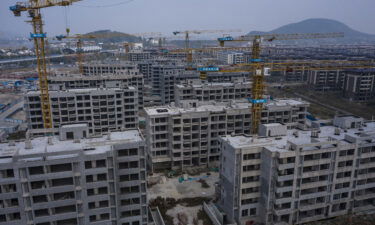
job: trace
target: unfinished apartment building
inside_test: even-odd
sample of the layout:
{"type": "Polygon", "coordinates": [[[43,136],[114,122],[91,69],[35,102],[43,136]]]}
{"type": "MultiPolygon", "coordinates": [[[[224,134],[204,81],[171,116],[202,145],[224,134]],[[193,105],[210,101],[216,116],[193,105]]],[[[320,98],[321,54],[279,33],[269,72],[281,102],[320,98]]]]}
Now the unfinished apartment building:
{"type": "Polygon", "coordinates": [[[345,76],[345,71],[341,70],[309,70],[308,73],[308,77],[307,82],[308,84],[313,90],[318,91],[337,91],[342,90],[344,82],[345,76]]]}
{"type": "MultiPolygon", "coordinates": [[[[199,73],[195,71],[185,71],[184,66],[162,65],[153,66],[152,78],[152,82],[153,94],[161,97],[162,104],[167,104],[175,101],[175,85],[187,80],[199,80],[199,73]]],[[[213,82],[217,83],[226,82],[232,82],[238,79],[249,79],[249,73],[245,72],[234,72],[230,73],[214,72],[210,73],[210,71],[207,75],[207,82],[213,82]]]]}
{"type": "MultiPolygon", "coordinates": [[[[49,91],[49,95],[50,99],[52,116],[52,124],[56,135],[59,127],[66,124],[79,123],[87,123],[89,130],[88,134],[102,135],[100,134],[127,129],[134,129],[138,127],[138,101],[137,90],[133,87],[126,87],[128,88],[92,89],[88,88],[84,89],[70,89],[63,91],[49,91]]],[[[36,134],[43,133],[41,129],[44,128],[41,108],[40,95],[40,91],[30,91],[25,96],[25,107],[26,117],[28,124],[28,128],[36,134]]]]}
{"type": "Polygon", "coordinates": [[[96,63],[84,64],[83,67],[83,75],[88,76],[102,75],[111,74],[115,74],[119,73],[131,75],[136,75],[140,74],[136,64],[128,62],[126,63],[119,63],[115,62],[113,63],[96,63]]]}
{"type": "Polygon", "coordinates": [[[307,70],[286,70],[282,72],[273,72],[273,74],[278,73],[282,74],[283,78],[284,76],[284,81],[290,83],[302,83],[307,81],[308,79],[308,72],[310,72],[306,69],[307,70]]]}
{"type": "Polygon", "coordinates": [[[142,50],[132,50],[124,54],[125,57],[125,60],[129,61],[134,62],[142,61],[151,59],[151,52],[146,52],[142,50]]]}
{"type": "Polygon", "coordinates": [[[363,120],[349,116],[340,118],[334,122],[334,126],[325,126],[308,131],[288,130],[281,124],[271,124],[261,125],[259,137],[229,135],[219,138],[221,155],[220,179],[217,191],[220,197],[218,203],[220,210],[225,213],[229,222],[236,222],[243,225],[256,223],[268,225],[303,224],[349,214],[364,213],[372,213],[375,209],[375,122],[364,123],[363,120]]]}
{"type": "Polygon", "coordinates": [[[144,77],[144,79],[145,83],[150,84],[151,84],[152,78],[152,72],[153,68],[151,68],[155,65],[172,65],[177,66],[175,65],[181,64],[179,60],[168,59],[164,58],[152,58],[154,59],[140,61],[136,62],[138,68],[140,72],[144,77]]]}
{"type": "MultiPolygon", "coordinates": [[[[164,169],[173,169],[184,170],[185,167],[198,166],[217,166],[219,162],[220,148],[218,141],[219,136],[231,134],[249,134],[251,126],[251,105],[246,101],[234,101],[225,103],[209,102],[200,102],[196,101],[189,103],[185,102],[183,106],[179,107],[171,105],[145,108],[146,116],[146,144],[148,148],[148,161],[149,165],[153,170],[164,169]]],[[[301,100],[285,99],[271,100],[265,105],[262,114],[262,123],[269,123],[280,122],[286,124],[290,127],[295,127],[300,123],[304,123],[307,110],[309,104],[301,100]]]]}
{"type": "Polygon", "coordinates": [[[125,72],[118,71],[114,74],[93,75],[87,76],[74,74],[70,75],[64,75],[50,76],[48,77],[49,89],[54,91],[72,89],[100,88],[120,88],[135,87],[138,92],[138,105],[140,109],[143,107],[143,87],[144,89],[143,75],[139,73],[135,74],[129,74],[125,72]]]}
{"type": "MultiPolygon", "coordinates": [[[[153,94],[161,97],[162,104],[166,104],[171,102],[171,98],[174,99],[174,84],[181,78],[181,74],[185,74],[185,70],[184,66],[180,65],[179,66],[173,65],[162,65],[152,65],[151,79],[152,93],[153,94]]],[[[189,73],[186,74],[187,79],[194,78],[196,73],[188,71],[189,73]]]]}
{"type": "Polygon", "coordinates": [[[145,151],[145,144],[143,138],[138,130],[132,130],[121,132],[113,132],[109,136],[81,138],[88,132],[89,127],[85,124],[69,125],[61,128],[60,136],[29,139],[24,142],[8,143],[0,144],[0,225],[23,225],[27,224],[40,225],[86,225],[90,224],[105,225],[147,225],[148,218],[145,151]]]}
{"type": "Polygon", "coordinates": [[[211,83],[203,82],[200,80],[191,80],[185,81],[180,84],[175,85],[175,102],[178,106],[183,101],[188,100],[209,101],[213,101],[224,102],[233,100],[250,98],[251,92],[251,83],[246,81],[246,79],[239,79],[229,83],[211,83]]]}
{"type": "Polygon", "coordinates": [[[362,102],[374,100],[375,96],[375,69],[364,69],[360,70],[347,70],[343,90],[343,95],[347,98],[352,101],[358,101],[362,102]]]}

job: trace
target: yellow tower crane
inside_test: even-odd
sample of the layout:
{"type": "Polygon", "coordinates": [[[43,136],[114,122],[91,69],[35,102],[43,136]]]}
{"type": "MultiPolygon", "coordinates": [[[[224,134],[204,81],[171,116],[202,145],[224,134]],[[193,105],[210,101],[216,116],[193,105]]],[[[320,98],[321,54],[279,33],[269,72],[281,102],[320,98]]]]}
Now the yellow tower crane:
{"type": "Polygon", "coordinates": [[[76,39],[76,56],[77,64],[79,69],[79,73],[82,74],[83,74],[84,53],[83,48],[83,40],[81,39],[93,39],[98,37],[95,35],[89,35],[91,34],[85,35],[77,34],[75,35],[70,36],[68,35],[62,35],[56,36],[57,41],[58,40],[67,39],[76,39]]]}
{"type": "Polygon", "coordinates": [[[44,124],[44,128],[47,129],[52,128],[52,120],[48,88],[47,71],[47,65],[45,51],[45,42],[46,34],[43,29],[43,22],[41,13],[41,9],[56,6],[68,6],[75,2],[82,1],[80,0],[30,0],[27,2],[21,2],[17,3],[9,8],[13,12],[15,16],[20,17],[22,12],[28,11],[31,22],[33,28],[33,32],[29,35],[34,41],[35,52],[37,59],[37,68],[38,72],[39,84],[41,94],[40,96],[42,112],[42,116],[44,124]]]}
{"type": "Polygon", "coordinates": [[[188,69],[192,70],[192,60],[193,62],[192,52],[193,52],[191,48],[190,47],[190,34],[194,34],[211,33],[220,33],[235,32],[239,32],[242,30],[187,30],[185,31],[174,31],[173,33],[174,35],[183,34],[185,35],[185,45],[186,59],[188,66],[187,70],[188,69]]]}
{"type": "MultiPolygon", "coordinates": [[[[287,71],[320,70],[333,70],[354,69],[375,68],[375,64],[374,61],[354,61],[332,60],[316,60],[312,61],[292,61],[288,62],[268,63],[262,63],[258,68],[257,74],[253,74],[253,78],[252,88],[259,88],[252,91],[252,98],[249,100],[252,104],[252,125],[251,134],[257,134],[261,116],[261,112],[263,108],[263,103],[266,103],[266,99],[263,99],[264,90],[265,86],[263,82],[264,70],[265,68],[269,68],[270,71],[287,71]],[[254,117],[254,113],[259,113],[260,115],[254,117]],[[255,77],[262,75],[261,79],[255,77]],[[261,92],[261,94],[258,93],[254,94],[254,92],[261,92]]],[[[213,72],[247,72],[255,67],[253,62],[249,64],[241,64],[234,67],[227,68],[211,67],[205,67],[197,68],[198,71],[205,73],[208,71],[213,72]]]]}
{"type": "Polygon", "coordinates": [[[220,46],[224,47],[224,43],[226,42],[245,41],[252,42],[252,47],[251,70],[253,79],[252,84],[252,128],[251,133],[255,135],[258,131],[259,124],[261,119],[261,112],[264,104],[267,100],[263,99],[265,85],[264,84],[264,66],[260,57],[261,51],[261,44],[264,40],[270,42],[276,40],[290,40],[307,39],[328,38],[332,38],[343,37],[343,33],[304,33],[302,34],[275,34],[253,35],[248,35],[242,36],[238,38],[234,38],[230,36],[223,37],[218,39],[220,46]]]}

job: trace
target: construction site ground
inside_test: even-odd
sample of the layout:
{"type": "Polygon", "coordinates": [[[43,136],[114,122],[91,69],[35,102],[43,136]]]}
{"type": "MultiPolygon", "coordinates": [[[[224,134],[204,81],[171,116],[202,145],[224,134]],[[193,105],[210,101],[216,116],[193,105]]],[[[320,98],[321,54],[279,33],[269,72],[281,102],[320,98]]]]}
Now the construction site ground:
{"type": "Polygon", "coordinates": [[[173,203],[168,203],[160,204],[161,201],[153,201],[160,203],[155,203],[159,208],[165,220],[166,225],[177,225],[204,224],[208,223],[202,219],[202,207],[203,201],[208,201],[214,199],[216,182],[218,182],[219,176],[218,172],[203,172],[195,176],[184,175],[176,176],[169,178],[163,173],[154,174],[148,178],[149,184],[148,190],[150,203],[151,202],[156,199],[169,199],[173,200],[173,203]],[[181,177],[190,178],[195,180],[191,180],[180,182],[181,177]],[[202,178],[200,182],[198,178],[202,178]]]}
{"type": "Polygon", "coordinates": [[[13,102],[14,101],[19,100],[17,99],[23,98],[23,96],[14,94],[0,94],[0,103],[5,105],[13,102]]]}
{"type": "Polygon", "coordinates": [[[10,118],[20,120],[26,120],[26,115],[24,110],[21,110],[13,114],[10,118]]]}
{"type": "Polygon", "coordinates": [[[284,86],[283,88],[271,87],[267,88],[269,94],[275,98],[280,97],[297,97],[307,101],[311,104],[308,110],[311,114],[318,118],[325,119],[329,119],[333,117],[336,113],[343,114],[351,114],[363,117],[368,120],[370,120],[374,117],[375,119],[375,100],[370,102],[364,103],[359,103],[351,101],[342,97],[342,92],[320,92],[309,89],[305,84],[300,86],[284,86]]]}

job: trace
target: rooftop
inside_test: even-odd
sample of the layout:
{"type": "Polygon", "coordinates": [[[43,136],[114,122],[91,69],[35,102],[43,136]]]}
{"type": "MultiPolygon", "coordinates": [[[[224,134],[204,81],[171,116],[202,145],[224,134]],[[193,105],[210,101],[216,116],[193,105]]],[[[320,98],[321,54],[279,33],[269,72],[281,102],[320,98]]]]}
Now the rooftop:
{"type": "Polygon", "coordinates": [[[263,147],[265,147],[272,151],[284,152],[289,151],[287,147],[288,142],[298,145],[308,145],[303,148],[303,150],[312,150],[319,149],[313,146],[316,144],[321,144],[326,147],[330,146],[332,143],[332,141],[338,142],[342,144],[351,144],[345,137],[350,136],[354,138],[365,139],[371,140],[371,142],[375,142],[375,122],[368,122],[361,128],[356,128],[345,130],[332,126],[326,126],[320,127],[320,132],[318,138],[312,138],[311,135],[313,131],[303,131],[294,129],[288,131],[286,136],[274,137],[268,137],[246,136],[242,135],[238,136],[233,136],[229,135],[221,137],[228,143],[235,148],[263,147]],[[336,128],[340,131],[339,134],[335,133],[336,128]],[[298,136],[294,135],[298,132],[298,136]]]}
{"type": "Polygon", "coordinates": [[[121,74],[105,73],[107,74],[97,75],[91,75],[89,76],[78,74],[59,75],[49,76],[48,79],[52,81],[66,81],[85,80],[115,80],[128,79],[134,77],[140,77],[144,75],[138,74],[121,74]]]}
{"type": "Polygon", "coordinates": [[[251,82],[225,82],[221,83],[211,83],[191,84],[179,84],[175,86],[179,88],[191,87],[195,88],[210,87],[224,87],[222,86],[229,87],[239,85],[245,86],[249,86],[250,87],[251,82]]]}
{"type": "Polygon", "coordinates": [[[40,137],[29,140],[31,141],[32,148],[30,149],[25,148],[25,142],[5,143],[0,144],[0,159],[5,158],[10,158],[16,156],[23,156],[44,153],[68,152],[76,150],[91,150],[89,151],[84,151],[84,154],[97,154],[106,152],[111,150],[111,146],[116,144],[120,144],[138,142],[144,140],[138,130],[127,130],[129,131],[116,132],[112,132],[109,137],[107,135],[100,137],[95,137],[84,139],[77,141],[72,140],[60,141],[58,136],[52,136],[52,144],[48,144],[48,137],[40,137]]]}
{"type": "MultiPolygon", "coordinates": [[[[147,115],[174,115],[183,113],[196,112],[202,112],[206,111],[217,112],[223,111],[229,109],[248,109],[251,107],[251,103],[244,99],[245,100],[236,100],[229,102],[198,102],[197,107],[192,107],[186,108],[168,105],[167,106],[163,106],[149,107],[144,109],[147,115]]],[[[303,104],[308,104],[308,103],[299,99],[277,99],[273,100],[269,100],[265,105],[265,107],[282,106],[297,106],[303,104]]]]}
{"type": "MultiPolygon", "coordinates": [[[[64,92],[67,93],[88,93],[98,91],[120,91],[124,89],[125,88],[81,88],[76,88],[78,89],[74,89],[58,90],[59,91],[51,90],[48,92],[51,94],[64,92]]],[[[40,95],[40,91],[30,91],[26,93],[28,94],[26,95],[40,95]]],[[[131,90],[135,90],[135,88],[133,87],[128,87],[125,89],[131,90]]]]}

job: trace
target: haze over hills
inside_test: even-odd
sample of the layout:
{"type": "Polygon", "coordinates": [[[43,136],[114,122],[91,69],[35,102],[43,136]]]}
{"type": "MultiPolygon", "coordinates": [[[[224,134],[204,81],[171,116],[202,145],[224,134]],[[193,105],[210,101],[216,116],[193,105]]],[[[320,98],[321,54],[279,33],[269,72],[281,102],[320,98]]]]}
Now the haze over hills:
{"type": "Polygon", "coordinates": [[[344,33],[344,38],[340,38],[332,40],[326,39],[319,40],[319,42],[326,42],[333,43],[331,42],[344,43],[353,43],[351,44],[360,43],[375,43],[375,35],[365,33],[357,31],[351,28],[345,24],[335,20],[327,19],[316,18],[314,19],[310,19],[304,20],[300,22],[288,24],[275,29],[268,32],[258,31],[252,31],[248,33],[252,35],[257,34],[267,34],[273,33],[277,34],[296,33],[323,33],[340,32],[344,33]]]}
{"type": "MultiPolygon", "coordinates": [[[[283,34],[288,33],[323,33],[340,32],[344,33],[344,38],[311,40],[287,41],[283,41],[278,43],[293,44],[366,44],[375,44],[375,35],[360,32],[353,29],[345,24],[335,20],[327,19],[315,18],[313,19],[309,19],[298,22],[285,25],[267,32],[261,31],[252,31],[248,33],[252,35],[256,34],[279,33],[283,34]]],[[[87,33],[88,34],[101,36],[101,38],[94,39],[99,42],[138,42],[142,41],[141,38],[133,35],[121,32],[108,30],[100,30],[91,32],[87,33]]],[[[18,39],[16,34],[10,32],[0,31],[0,46],[10,46],[29,45],[25,41],[28,37],[23,38],[24,40],[18,39]]],[[[198,41],[191,40],[192,47],[200,47],[203,40],[196,40],[198,41]]],[[[176,40],[172,43],[182,46],[184,45],[184,40],[176,40]]],[[[212,40],[206,40],[207,44],[216,45],[216,41],[212,40]]]]}
{"type": "Polygon", "coordinates": [[[141,38],[133,35],[116,31],[106,30],[97,30],[99,31],[90,32],[85,35],[90,35],[97,36],[99,37],[95,39],[98,41],[105,41],[103,40],[110,42],[136,42],[141,41],[141,38]]]}

